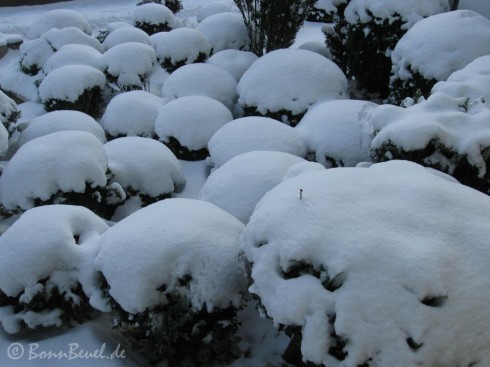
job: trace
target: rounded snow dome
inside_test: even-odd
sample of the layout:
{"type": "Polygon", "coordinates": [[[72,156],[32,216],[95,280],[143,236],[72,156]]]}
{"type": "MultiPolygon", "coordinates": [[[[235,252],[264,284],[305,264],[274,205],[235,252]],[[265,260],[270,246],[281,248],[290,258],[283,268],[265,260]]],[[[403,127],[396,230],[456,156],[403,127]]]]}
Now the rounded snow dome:
{"type": "Polygon", "coordinates": [[[210,157],[210,163],[216,167],[220,167],[232,158],[240,154],[253,151],[275,151],[289,153],[296,156],[302,157],[306,157],[306,148],[304,140],[301,136],[295,129],[280,122],[266,117],[257,117],[251,116],[234,120],[228,123],[216,132],[210,140],[208,146],[210,157]]]}
{"type": "Polygon", "coordinates": [[[85,33],[90,35],[92,31],[90,24],[84,15],[75,11],[67,9],[56,9],[44,13],[36,19],[34,21],[30,26],[27,34],[27,38],[30,39],[38,38],[47,31],[53,28],[57,28],[59,29],[69,27],[77,27],[85,33]]]}
{"type": "Polygon", "coordinates": [[[318,102],[335,99],[348,99],[347,80],[344,74],[336,64],[324,57],[311,51],[299,49],[281,49],[270,52],[258,59],[243,75],[238,85],[239,103],[244,109],[247,114],[275,115],[284,122],[295,125],[310,106],[318,102]]]}
{"type": "Polygon", "coordinates": [[[251,52],[232,49],[226,49],[228,50],[223,50],[212,55],[207,61],[207,63],[218,66],[227,71],[234,76],[238,83],[243,75],[258,58],[258,56],[251,52]]]}
{"type": "Polygon", "coordinates": [[[133,11],[133,19],[136,26],[150,35],[157,32],[170,30],[176,27],[177,23],[175,16],[169,8],[164,5],[155,3],[147,3],[136,7],[133,11]]]}
{"type": "Polygon", "coordinates": [[[130,42],[135,42],[144,44],[151,45],[150,38],[147,33],[138,28],[129,25],[122,27],[118,28],[109,33],[109,34],[105,39],[102,44],[105,50],[109,49],[120,44],[130,42]]]}
{"type": "MultiPolygon", "coordinates": [[[[190,151],[196,151],[203,150],[203,156],[199,155],[198,159],[204,159],[208,154],[207,147],[209,141],[216,131],[217,131],[227,123],[233,120],[232,114],[228,108],[221,103],[215,100],[205,96],[185,96],[172,101],[164,105],[160,110],[155,122],[155,131],[160,140],[172,147],[171,141],[173,137],[183,147],[190,151]]],[[[184,154],[178,150],[174,152],[179,158],[184,159],[184,154]]]]}
{"type": "Polygon", "coordinates": [[[222,1],[211,1],[213,2],[206,3],[204,4],[200,7],[196,18],[199,23],[201,22],[208,17],[216,14],[230,12],[232,11],[229,5],[226,3],[222,1]]]}
{"type": "Polygon", "coordinates": [[[217,100],[225,105],[228,109],[233,110],[236,100],[236,89],[237,85],[236,81],[232,75],[226,71],[214,65],[199,63],[181,66],[167,78],[163,85],[162,92],[162,96],[171,100],[185,96],[198,95],[206,96],[217,100]]]}
{"type": "Polygon", "coordinates": [[[93,67],[97,69],[101,69],[101,58],[102,54],[97,50],[90,46],[78,44],[68,44],[63,46],[47,60],[43,67],[43,73],[48,74],[53,70],[66,65],[85,65],[93,67]]]}

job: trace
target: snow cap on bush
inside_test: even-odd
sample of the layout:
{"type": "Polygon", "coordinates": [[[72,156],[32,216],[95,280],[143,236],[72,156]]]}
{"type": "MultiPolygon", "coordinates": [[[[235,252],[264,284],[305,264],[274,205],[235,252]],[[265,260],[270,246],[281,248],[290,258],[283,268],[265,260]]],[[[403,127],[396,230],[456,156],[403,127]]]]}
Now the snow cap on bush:
{"type": "Polygon", "coordinates": [[[211,2],[203,4],[199,9],[199,10],[196,17],[197,18],[197,22],[201,22],[206,18],[213,15],[221,13],[230,12],[232,11],[229,5],[223,1],[211,1],[211,2]]]}
{"type": "Polygon", "coordinates": [[[82,131],[60,131],[37,138],[21,146],[4,169],[0,178],[0,201],[8,209],[15,209],[19,207],[23,209],[28,209],[34,206],[34,199],[46,201],[59,191],[84,193],[87,184],[93,187],[106,185],[107,158],[102,144],[93,134],[82,131]]]}
{"type": "Polygon", "coordinates": [[[171,74],[163,84],[162,95],[170,100],[186,96],[199,95],[210,97],[224,104],[228,109],[233,110],[236,100],[236,90],[237,84],[234,78],[231,74],[217,66],[208,64],[197,63],[183,66],[171,74]]]}
{"type": "Polygon", "coordinates": [[[155,131],[161,141],[168,142],[171,137],[177,139],[180,144],[190,150],[199,150],[207,147],[209,141],[216,131],[234,119],[229,109],[221,103],[211,98],[203,96],[186,96],[174,100],[168,103],[161,108],[155,122],[155,131]]]}
{"type": "Polygon", "coordinates": [[[164,5],[153,3],[147,3],[137,7],[133,12],[133,18],[135,25],[143,30],[150,35],[157,32],[170,30],[176,28],[177,24],[176,18],[170,9],[164,5]]]}
{"type": "Polygon", "coordinates": [[[117,45],[129,42],[136,42],[144,44],[151,45],[150,36],[146,33],[140,29],[132,26],[128,24],[128,26],[118,28],[109,33],[101,45],[107,50],[117,45]]]}
{"type": "MultiPolygon", "coordinates": [[[[17,128],[16,124],[18,119],[22,115],[15,101],[0,90],[0,124],[5,128],[7,133],[7,137],[11,137],[16,132],[17,128]]],[[[3,131],[1,134],[3,135],[3,131]]],[[[3,136],[1,139],[3,140],[3,136]]],[[[0,151],[2,150],[0,147],[0,151]]]]}
{"type": "Polygon", "coordinates": [[[303,115],[311,105],[320,101],[348,98],[347,87],[347,79],[338,66],[331,61],[311,51],[296,49],[282,49],[268,53],[257,60],[245,73],[238,84],[239,104],[245,108],[254,108],[259,113],[263,115],[285,111],[289,112],[294,116],[303,115]]]}
{"type": "Polygon", "coordinates": [[[109,103],[101,120],[101,124],[108,135],[112,137],[125,136],[132,136],[153,137],[155,134],[155,119],[157,118],[159,110],[164,103],[161,98],[151,93],[144,91],[129,91],[115,96],[109,103]]]}
{"type": "Polygon", "coordinates": [[[27,34],[27,38],[30,39],[38,38],[47,31],[53,28],[59,29],[69,27],[77,27],[89,36],[92,32],[91,26],[85,16],[78,12],[67,9],[56,9],[44,13],[37,18],[30,26],[27,34]]]}
{"type": "Polygon", "coordinates": [[[212,203],[225,210],[244,223],[247,223],[256,205],[260,200],[264,194],[281,182],[290,167],[295,164],[306,161],[299,157],[284,152],[262,151],[252,151],[234,157],[217,169],[213,171],[200,191],[199,198],[212,203]]]}
{"type": "Polygon", "coordinates": [[[48,74],[55,69],[68,65],[85,65],[93,67],[100,70],[102,69],[101,62],[101,53],[97,50],[90,46],[77,44],[67,44],[59,49],[57,52],[50,56],[44,64],[43,69],[44,74],[48,74]]]}
{"type": "Polygon", "coordinates": [[[4,124],[0,124],[0,157],[1,157],[7,152],[9,145],[9,136],[8,132],[4,126],[2,125],[4,124]]]}
{"type": "Polygon", "coordinates": [[[328,168],[335,166],[354,166],[363,161],[371,161],[370,151],[371,135],[371,127],[366,120],[366,111],[376,107],[374,103],[356,100],[335,100],[317,104],[308,111],[297,126],[296,129],[305,140],[308,151],[315,154],[315,160],[328,168]]]}
{"type": "Polygon", "coordinates": [[[304,359],[319,365],[340,366],[414,367],[419,366],[489,364],[490,322],[489,317],[490,293],[482,291],[490,286],[488,263],[490,259],[488,218],[490,214],[490,201],[488,197],[467,187],[444,179],[413,163],[401,161],[394,161],[363,168],[338,168],[304,174],[283,182],[267,193],[258,205],[245,230],[242,240],[246,255],[252,263],[252,292],[258,295],[268,314],[276,325],[290,326],[302,334],[301,351],[304,359]]]}
{"type": "Polygon", "coordinates": [[[50,44],[42,37],[31,40],[28,40],[20,46],[20,59],[19,61],[21,70],[26,74],[31,75],[35,75],[41,70],[43,66],[46,62],[54,53],[54,51],[50,44]]]}
{"type": "Polygon", "coordinates": [[[101,250],[96,260],[96,265],[102,272],[110,287],[109,293],[124,310],[130,313],[139,313],[158,305],[166,303],[165,296],[159,289],[165,288],[169,292],[175,291],[190,300],[195,310],[206,309],[211,312],[214,308],[226,308],[231,304],[238,308],[246,282],[245,270],[239,258],[239,238],[243,229],[243,224],[226,212],[210,203],[188,199],[166,199],[139,210],[107,230],[101,238],[101,250]],[[189,289],[179,286],[179,280],[185,276],[191,276],[189,289]]]}
{"type": "Polygon", "coordinates": [[[206,62],[220,67],[227,71],[234,76],[238,83],[243,75],[258,58],[258,56],[251,52],[247,51],[243,51],[231,49],[227,49],[216,53],[211,56],[206,62]]]}
{"type": "Polygon", "coordinates": [[[59,29],[53,28],[46,32],[42,36],[51,46],[55,51],[58,50],[65,45],[72,44],[77,44],[90,46],[100,52],[105,51],[100,43],[96,38],[86,34],[78,28],[74,27],[66,27],[68,28],[59,29]]]}
{"type": "Polygon", "coordinates": [[[196,29],[202,32],[208,40],[212,48],[213,54],[226,49],[250,50],[250,39],[241,14],[225,12],[209,16],[196,26],[196,29]]]}
{"type": "Polygon", "coordinates": [[[306,157],[306,148],[304,140],[301,136],[295,129],[280,122],[269,118],[253,116],[233,120],[217,131],[210,140],[208,146],[210,157],[210,162],[214,167],[219,167],[232,158],[240,154],[253,151],[275,151],[289,153],[301,157],[306,157]]]}

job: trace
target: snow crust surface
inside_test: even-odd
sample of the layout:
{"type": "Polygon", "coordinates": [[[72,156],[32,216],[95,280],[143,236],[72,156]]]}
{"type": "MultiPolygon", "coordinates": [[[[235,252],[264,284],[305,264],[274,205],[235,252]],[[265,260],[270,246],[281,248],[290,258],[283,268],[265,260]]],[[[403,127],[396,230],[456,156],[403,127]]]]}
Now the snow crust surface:
{"type": "Polygon", "coordinates": [[[30,26],[27,34],[27,38],[30,39],[38,38],[47,31],[53,28],[59,29],[69,27],[77,27],[85,33],[89,35],[92,33],[92,29],[86,17],[76,11],[68,9],[56,9],[44,13],[35,19],[30,26]]]}
{"type": "Polygon", "coordinates": [[[209,55],[211,47],[205,36],[198,30],[190,28],[178,28],[167,32],[163,32],[159,38],[156,47],[156,54],[159,60],[169,59],[174,64],[183,61],[187,64],[190,64],[196,61],[201,53],[205,55],[209,55]]]}
{"type": "Polygon", "coordinates": [[[243,51],[231,49],[227,49],[213,54],[206,62],[220,67],[227,71],[234,76],[238,83],[243,75],[258,58],[258,56],[251,52],[247,51],[243,51]]]}
{"type": "Polygon", "coordinates": [[[201,22],[206,18],[213,15],[221,13],[231,12],[232,10],[228,4],[226,2],[222,1],[213,1],[203,5],[200,7],[196,17],[198,22],[200,23],[201,22]]]}
{"type": "Polygon", "coordinates": [[[127,26],[122,26],[110,32],[103,42],[102,45],[106,51],[107,50],[122,43],[133,42],[138,42],[144,44],[151,45],[150,36],[145,32],[138,28],[132,26],[128,24],[127,26]]]}
{"type": "Polygon", "coordinates": [[[101,53],[97,50],[90,46],[77,44],[68,44],[63,46],[55,53],[44,63],[43,70],[44,74],[48,74],[53,70],[66,65],[85,65],[93,67],[100,70],[102,69],[101,60],[101,53]]]}

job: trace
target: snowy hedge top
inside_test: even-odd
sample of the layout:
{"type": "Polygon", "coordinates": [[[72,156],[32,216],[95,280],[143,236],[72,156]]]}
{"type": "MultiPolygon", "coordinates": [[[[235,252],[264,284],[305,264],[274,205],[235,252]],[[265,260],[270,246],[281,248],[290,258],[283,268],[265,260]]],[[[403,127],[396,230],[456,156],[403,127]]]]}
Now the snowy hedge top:
{"type": "Polygon", "coordinates": [[[7,122],[7,120],[12,114],[16,114],[18,111],[17,105],[14,100],[9,97],[1,90],[0,91],[0,122],[3,123],[7,122]]]}
{"type": "Polygon", "coordinates": [[[364,117],[369,110],[377,106],[371,102],[355,100],[335,100],[321,103],[311,108],[295,128],[305,140],[308,151],[314,153],[318,162],[329,168],[333,165],[344,166],[354,166],[360,162],[372,160],[369,153],[371,138],[371,127],[364,117]]]}
{"type": "MultiPolygon", "coordinates": [[[[399,149],[410,151],[424,149],[432,139],[451,151],[466,157],[469,164],[477,168],[479,177],[483,177],[487,170],[483,151],[490,146],[490,112],[480,101],[471,101],[464,97],[452,98],[441,93],[437,93],[430,96],[428,100],[408,108],[404,108],[388,105],[380,106],[372,111],[369,120],[377,134],[370,145],[376,150],[385,144],[395,145],[399,149]]],[[[453,167],[447,167],[450,174],[453,167]]]]}
{"type": "Polygon", "coordinates": [[[136,90],[138,91],[131,91],[119,94],[112,98],[107,107],[101,119],[101,125],[108,134],[114,137],[121,136],[136,136],[153,137],[155,134],[155,121],[158,115],[159,110],[164,103],[163,99],[149,92],[136,90]]]}
{"type": "Polygon", "coordinates": [[[307,161],[299,157],[288,153],[267,151],[254,151],[239,155],[231,159],[219,168],[213,171],[200,191],[199,198],[212,203],[225,210],[243,222],[247,223],[256,205],[265,193],[280,183],[284,176],[292,165],[307,161]]]}
{"type": "Polygon", "coordinates": [[[223,1],[210,1],[212,2],[205,3],[200,7],[198,12],[196,18],[198,22],[201,22],[206,18],[213,15],[221,13],[230,12],[232,11],[229,5],[223,1]]]}
{"type": "Polygon", "coordinates": [[[465,97],[473,99],[483,98],[483,100],[487,101],[486,106],[490,108],[489,101],[490,103],[490,55],[486,55],[478,58],[473,61],[460,70],[456,71],[445,81],[438,82],[432,89],[432,93],[443,93],[453,97],[465,97]]]}
{"type": "Polygon", "coordinates": [[[156,197],[160,195],[168,194],[183,188],[185,184],[185,178],[182,172],[180,163],[171,151],[164,145],[150,138],[136,137],[125,137],[112,140],[104,145],[105,150],[108,158],[108,164],[114,176],[114,180],[120,184],[123,188],[132,188],[140,193],[156,197]]]}
{"type": "Polygon", "coordinates": [[[241,298],[240,294],[246,287],[246,278],[244,268],[239,258],[239,238],[243,230],[243,224],[226,212],[207,202],[187,199],[166,199],[139,210],[110,228],[101,237],[101,250],[96,260],[96,266],[102,271],[110,286],[109,293],[125,311],[134,314],[167,302],[165,292],[176,292],[189,299],[196,310],[206,307],[209,312],[215,307],[224,308],[232,304],[238,306],[241,298]],[[179,285],[179,281],[188,276],[192,277],[188,289],[179,285]]]}
{"type": "Polygon", "coordinates": [[[109,49],[120,44],[128,42],[138,42],[144,44],[151,45],[150,38],[147,33],[138,28],[132,26],[128,24],[128,26],[121,27],[114,30],[106,37],[102,44],[105,50],[109,49]]]}
{"type": "Polygon", "coordinates": [[[196,29],[202,32],[208,40],[214,53],[227,49],[249,50],[250,46],[250,38],[241,14],[225,12],[209,16],[196,26],[196,29]]]}
{"type": "Polygon", "coordinates": [[[56,99],[74,102],[87,90],[97,87],[101,89],[104,88],[106,81],[105,75],[99,70],[87,65],[65,65],[54,70],[45,77],[41,83],[39,89],[39,94],[43,102],[52,99],[56,99]]]}
{"type": "Polygon", "coordinates": [[[148,4],[143,4],[135,8],[133,12],[133,18],[134,22],[141,23],[145,23],[154,25],[163,24],[167,24],[170,28],[174,28],[176,24],[176,19],[174,15],[169,8],[163,5],[154,3],[146,3],[148,4]]]}
{"type": "Polygon", "coordinates": [[[162,95],[170,100],[186,96],[199,95],[210,97],[224,104],[228,109],[233,110],[236,100],[236,91],[237,83],[231,74],[224,70],[214,65],[199,63],[182,66],[169,76],[165,81],[162,88],[162,95]]]}
{"type": "Polygon", "coordinates": [[[228,50],[223,50],[212,55],[207,61],[207,63],[215,65],[222,68],[227,71],[234,76],[238,83],[243,75],[258,58],[258,56],[251,52],[231,49],[226,49],[228,50]]]}
{"type": "Polygon", "coordinates": [[[15,209],[19,207],[25,209],[33,208],[35,199],[47,200],[60,190],[64,192],[84,192],[87,184],[95,186],[104,186],[106,182],[107,158],[102,144],[93,134],[82,131],[60,131],[37,138],[23,145],[10,160],[0,176],[0,201],[8,209],[15,209]]]}
{"type": "Polygon", "coordinates": [[[252,216],[243,236],[243,244],[247,257],[253,262],[251,291],[259,295],[267,313],[275,323],[302,327],[301,351],[305,360],[330,366],[357,366],[375,360],[378,367],[413,367],[421,365],[469,365],[473,363],[490,364],[489,292],[483,291],[490,286],[489,268],[490,200],[484,194],[434,175],[421,166],[406,161],[392,161],[365,168],[337,168],[300,175],[282,183],[265,195],[252,216]],[[346,358],[341,362],[328,353],[339,348],[346,358]]]}
{"type": "Polygon", "coordinates": [[[54,28],[49,30],[41,36],[56,50],[60,49],[63,46],[69,44],[78,44],[90,46],[100,52],[104,51],[103,47],[97,39],[89,35],[88,35],[78,28],[74,27],[66,27],[68,28],[58,29],[54,28]]]}
{"type": "Polygon", "coordinates": [[[435,15],[424,19],[418,22],[400,39],[392,53],[393,73],[401,79],[407,79],[411,77],[410,68],[418,72],[426,79],[446,80],[454,71],[461,69],[476,58],[490,53],[490,20],[479,14],[470,10],[459,10],[435,15]]]}
{"type": "Polygon", "coordinates": [[[306,148],[304,140],[298,132],[293,128],[278,121],[269,118],[263,117],[250,116],[234,120],[230,122],[217,131],[210,140],[208,146],[210,157],[210,163],[216,167],[222,166],[226,162],[232,158],[240,154],[252,151],[276,151],[288,153],[301,157],[306,157],[306,148]]]}
{"type": "Polygon", "coordinates": [[[198,150],[207,147],[209,141],[216,132],[227,123],[233,120],[233,116],[229,109],[221,103],[208,97],[202,96],[189,96],[179,98],[168,103],[161,108],[155,123],[155,131],[161,141],[168,142],[170,137],[176,138],[180,144],[191,150],[198,150]]]}
{"type": "Polygon", "coordinates": [[[290,111],[294,114],[301,114],[313,104],[319,101],[335,99],[348,98],[347,87],[347,80],[340,68],[330,60],[313,52],[299,49],[281,49],[270,52],[258,59],[242,77],[238,85],[239,103],[245,106],[256,106],[258,111],[262,114],[284,110],[290,111]]]}
{"type": "Polygon", "coordinates": [[[88,115],[79,111],[69,110],[61,110],[57,111],[53,111],[42,115],[21,124],[22,130],[17,143],[22,145],[36,138],[59,131],[71,130],[84,131],[93,134],[101,143],[105,143],[105,135],[104,131],[98,122],[88,115]]]}
{"type": "Polygon", "coordinates": [[[156,46],[156,55],[161,62],[166,59],[167,59],[174,64],[180,61],[184,61],[188,64],[195,62],[201,54],[209,55],[211,47],[205,36],[198,30],[190,28],[178,28],[167,32],[162,32],[161,36],[159,36],[157,45],[156,46]]]}
{"type": "Polygon", "coordinates": [[[406,23],[401,28],[408,29],[421,19],[450,10],[448,0],[351,0],[345,10],[345,17],[347,21],[352,24],[360,23],[367,23],[375,17],[388,20],[391,23],[399,17],[406,23]]]}
{"type": "Polygon", "coordinates": [[[84,207],[67,205],[48,205],[28,210],[22,214],[18,220],[0,236],[0,289],[8,296],[18,296],[24,289],[35,286],[39,281],[57,273],[65,271],[76,273],[81,270],[84,258],[88,256],[93,256],[89,242],[108,228],[107,224],[99,217],[84,207]]]}
{"type": "Polygon", "coordinates": [[[69,27],[76,27],[80,29],[89,36],[92,32],[91,26],[85,16],[78,12],[67,9],[57,9],[46,12],[39,16],[30,26],[27,34],[27,38],[30,39],[38,38],[47,31],[53,28],[59,29],[69,27]]]}
{"type": "Polygon", "coordinates": [[[85,65],[93,67],[97,69],[102,69],[101,62],[101,53],[92,47],[91,46],[76,44],[68,44],[62,47],[47,60],[43,67],[44,74],[48,74],[55,69],[68,65],[85,65]]]}

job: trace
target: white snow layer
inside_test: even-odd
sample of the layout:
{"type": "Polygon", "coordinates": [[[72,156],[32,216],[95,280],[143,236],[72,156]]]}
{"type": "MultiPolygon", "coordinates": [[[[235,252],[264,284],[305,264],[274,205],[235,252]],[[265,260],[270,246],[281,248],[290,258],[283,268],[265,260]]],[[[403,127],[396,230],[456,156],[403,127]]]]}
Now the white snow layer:
{"type": "Polygon", "coordinates": [[[229,109],[221,103],[211,98],[203,96],[186,96],[171,101],[161,108],[155,122],[155,131],[161,141],[168,142],[170,137],[177,139],[181,145],[191,150],[198,150],[203,148],[207,148],[209,141],[214,134],[227,123],[233,120],[233,116],[229,109]]]}
{"type": "Polygon", "coordinates": [[[37,138],[21,146],[5,167],[0,178],[0,201],[8,209],[14,209],[18,207],[28,209],[34,206],[34,199],[47,200],[60,190],[64,192],[84,192],[87,184],[95,186],[104,186],[106,182],[107,160],[103,145],[93,134],[82,131],[60,131],[37,138]]]}
{"type": "Polygon", "coordinates": [[[371,127],[366,121],[366,112],[378,105],[370,102],[355,100],[335,100],[317,104],[308,111],[296,127],[296,129],[305,140],[308,151],[314,153],[316,161],[329,168],[333,165],[342,166],[354,166],[363,161],[371,161],[370,150],[371,136],[371,127]]]}
{"type": "Polygon", "coordinates": [[[478,57],[490,54],[490,20],[471,10],[459,10],[435,15],[424,19],[418,22],[400,39],[391,55],[393,66],[392,73],[395,77],[405,80],[411,78],[411,69],[418,72],[426,79],[446,80],[452,73],[464,67],[478,57]]]}
{"type": "Polygon", "coordinates": [[[154,3],[148,3],[137,7],[133,11],[133,18],[134,22],[151,24],[152,25],[167,24],[170,28],[174,28],[176,24],[176,20],[174,15],[169,8],[163,5],[154,3]]]}
{"type": "Polygon", "coordinates": [[[30,39],[38,38],[50,29],[55,28],[59,29],[69,27],[76,27],[80,29],[85,33],[89,35],[92,33],[92,29],[86,17],[79,12],[67,9],[56,9],[44,13],[37,18],[30,26],[27,34],[27,38],[30,39]]]}
{"type": "Polygon", "coordinates": [[[137,137],[123,137],[108,142],[104,146],[108,159],[108,165],[114,175],[114,180],[120,184],[124,189],[131,188],[141,193],[154,197],[171,193],[177,190],[181,190],[185,184],[185,178],[182,172],[180,163],[171,151],[164,145],[159,142],[149,138],[137,137]]]}
{"type": "Polygon", "coordinates": [[[158,115],[160,109],[164,104],[163,99],[149,92],[136,90],[138,91],[131,91],[119,94],[112,98],[107,107],[101,119],[101,125],[108,134],[114,137],[121,136],[134,136],[153,137],[155,134],[155,121],[158,115]]]}
{"type": "Polygon", "coordinates": [[[242,77],[238,85],[239,104],[243,106],[254,106],[262,114],[284,110],[290,111],[295,115],[305,112],[310,106],[319,101],[348,98],[347,87],[347,80],[343,73],[338,66],[326,58],[311,51],[296,49],[279,49],[267,54],[255,61],[242,77]]]}
{"type": "Polygon", "coordinates": [[[258,56],[251,52],[247,51],[243,51],[231,49],[227,49],[213,54],[207,61],[207,63],[215,65],[222,68],[227,71],[234,76],[238,83],[243,75],[258,58],[258,56]]]}
{"type": "Polygon", "coordinates": [[[94,264],[102,271],[110,286],[109,293],[125,311],[133,314],[142,312],[157,305],[166,303],[166,296],[158,289],[165,285],[167,292],[177,292],[189,299],[196,311],[204,307],[210,312],[214,307],[225,308],[231,303],[238,306],[247,281],[244,266],[240,258],[239,238],[243,230],[243,224],[229,214],[212,204],[202,201],[187,199],[167,199],[141,209],[119,222],[108,230],[100,238],[102,248],[94,264]],[[179,287],[178,280],[186,275],[192,276],[189,288],[179,287]]]}
{"type": "Polygon", "coordinates": [[[209,141],[208,148],[210,155],[209,163],[215,167],[220,167],[232,158],[240,154],[253,151],[275,151],[289,153],[301,157],[305,157],[307,152],[305,143],[302,137],[294,128],[275,120],[269,118],[256,116],[250,116],[231,121],[216,132],[209,141]]]}
{"type": "Polygon", "coordinates": [[[0,157],[1,157],[7,152],[9,145],[9,134],[4,125],[0,123],[0,157]]]}
{"type": "Polygon", "coordinates": [[[257,294],[274,323],[298,326],[302,329],[301,351],[305,360],[334,367],[357,366],[366,362],[381,367],[403,367],[490,364],[490,318],[489,268],[490,254],[488,241],[489,233],[490,200],[488,196],[462,185],[440,178],[419,165],[403,161],[393,161],[364,168],[337,168],[300,175],[282,183],[267,193],[258,205],[245,230],[242,243],[249,260],[253,262],[251,291],[257,294]],[[329,354],[329,348],[338,348],[336,335],[344,341],[345,360],[340,361],[329,354]]]}
{"type": "Polygon", "coordinates": [[[230,7],[226,2],[222,1],[211,1],[211,2],[203,4],[199,9],[196,18],[199,23],[209,16],[221,13],[230,12],[232,11],[230,7]]]}
{"type": "Polygon", "coordinates": [[[101,62],[101,53],[97,50],[90,46],[77,44],[68,44],[63,46],[56,52],[44,63],[43,70],[44,74],[48,74],[53,70],[66,65],[85,65],[93,67],[100,70],[102,69],[101,62]]]}
{"type": "Polygon", "coordinates": [[[202,188],[199,197],[202,200],[210,202],[225,210],[243,222],[247,223],[256,205],[265,193],[280,183],[290,167],[301,162],[306,162],[305,160],[297,156],[282,152],[264,151],[254,151],[239,155],[231,159],[219,168],[213,171],[202,188]]]}
{"type": "Polygon", "coordinates": [[[352,24],[360,23],[367,23],[375,17],[383,19],[387,19],[390,23],[395,20],[398,15],[404,22],[403,29],[409,29],[417,22],[422,19],[436,14],[448,11],[450,10],[448,0],[351,0],[348,4],[345,10],[345,17],[347,21],[352,24]]]}
{"type": "Polygon", "coordinates": [[[199,95],[206,96],[215,99],[223,104],[232,111],[235,105],[237,84],[234,78],[231,74],[217,66],[209,64],[197,63],[183,66],[178,69],[174,72],[165,80],[162,90],[162,96],[170,100],[186,96],[199,95]]]}
{"type": "Polygon", "coordinates": [[[130,42],[136,42],[144,44],[151,45],[150,36],[145,32],[138,28],[132,26],[128,24],[128,25],[116,29],[110,32],[105,39],[102,44],[105,50],[109,49],[120,44],[130,42]]]}
{"type": "Polygon", "coordinates": [[[68,27],[60,29],[53,28],[44,33],[42,36],[53,48],[55,51],[59,49],[63,46],[69,44],[78,44],[90,46],[100,52],[104,51],[103,47],[97,39],[85,33],[78,28],[74,27],[68,27]]]}

